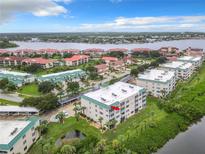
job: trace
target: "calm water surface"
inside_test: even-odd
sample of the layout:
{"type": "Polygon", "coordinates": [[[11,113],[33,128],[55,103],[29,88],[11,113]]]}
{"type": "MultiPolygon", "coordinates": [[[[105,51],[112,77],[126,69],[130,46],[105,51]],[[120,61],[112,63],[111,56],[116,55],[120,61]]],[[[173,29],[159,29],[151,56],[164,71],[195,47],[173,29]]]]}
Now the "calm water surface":
{"type": "Polygon", "coordinates": [[[199,122],[190,127],[189,128],[187,131],[179,134],[173,139],[166,143],[156,154],[205,154],[205,117],[203,118],[202,118],[201,122],[199,122]]]}
{"type": "Polygon", "coordinates": [[[112,48],[126,48],[130,49],[135,48],[145,48],[158,49],[163,46],[173,46],[177,47],[181,49],[184,49],[190,46],[196,48],[204,48],[205,50],[205,40],[179,40],[177,41],[165,41],[152,43],[136,44],[117,44],[119,45],[111,44],[95,44],[77,43],[58,43],[40,42],[15,42],[20,46],[16,48],[12,48],[11,50],[26,48],[36,49],[45,48],[68,49],[71,48],[78,49],[97,48],[107,49],[112,48]]]}

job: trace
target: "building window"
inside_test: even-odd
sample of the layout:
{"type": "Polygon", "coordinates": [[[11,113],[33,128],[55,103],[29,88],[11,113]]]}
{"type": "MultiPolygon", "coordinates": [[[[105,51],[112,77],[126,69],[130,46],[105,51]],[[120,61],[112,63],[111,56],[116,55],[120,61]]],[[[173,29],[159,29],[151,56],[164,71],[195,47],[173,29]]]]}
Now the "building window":
{"type": "Polygon", "coordinates": [[[35,136],[35,132],[34,133],[33,131],[32,136],[35,136]]]}
{"type": "Polygon", "coordinates": [[[24,151],[27,150],[27,146],[25,146],[24,149],[24,151]]]}
{"type": "Polygon", "coordinates": [[[23,140],[26,136],[25,134],[23,137],[23,140]]]}
{"type": "Polygon", "coordinates": [[[13,146],[10,150],[11,152],[13,150],[13,146]]]}
{"type": "Polygon", "coordinates": [[[24,140],[23,144],[25,145],[26,144],[26,140],[24,140]]]}

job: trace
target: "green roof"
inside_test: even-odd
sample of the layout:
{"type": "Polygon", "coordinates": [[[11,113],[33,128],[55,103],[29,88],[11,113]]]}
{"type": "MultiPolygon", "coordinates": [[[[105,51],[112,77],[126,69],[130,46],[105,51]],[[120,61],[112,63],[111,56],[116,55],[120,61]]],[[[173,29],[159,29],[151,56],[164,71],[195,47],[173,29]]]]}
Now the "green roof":
{"type": "Polygon", "coordinates": [[[27,132],[29,130],[37,123],[38,120],[39,122],[39,117],[32,116],[34,117],[30,117],[29,119],[26,120],[31,122],[22,130],[22,131],[17,134],[13,140],[12,140],[7,144],[0,144],[0,150],[5,150],[5,151],[9,150],[16,144],[18,140],[24,136],[27,132]]]}

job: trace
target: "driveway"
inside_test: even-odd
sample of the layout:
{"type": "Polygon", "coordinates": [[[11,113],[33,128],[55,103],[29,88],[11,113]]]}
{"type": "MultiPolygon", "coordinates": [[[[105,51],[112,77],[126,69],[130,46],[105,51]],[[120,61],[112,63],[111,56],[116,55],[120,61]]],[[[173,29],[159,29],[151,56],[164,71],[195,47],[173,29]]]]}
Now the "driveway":
{"type": "Polygon", "coordinates": [[[63,111],[68,112],[68,117],[74,116],[75,112],[73,110],[74,106],[73,103],[69,103],[71,104],[67,104],[60,107],[52,111],[49,111],[49,112],[42,115],[41,116],[42,119],[45,120],[49,121],[50,122],[58,113],[63,111]]]}

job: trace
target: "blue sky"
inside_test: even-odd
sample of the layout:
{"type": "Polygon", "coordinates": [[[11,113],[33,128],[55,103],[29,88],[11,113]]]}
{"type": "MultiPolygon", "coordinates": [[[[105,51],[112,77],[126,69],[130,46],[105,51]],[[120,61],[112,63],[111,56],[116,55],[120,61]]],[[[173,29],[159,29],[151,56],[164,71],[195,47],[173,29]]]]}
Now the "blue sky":
{"type": "Polygon", "coordinates": [[[205,0],[0,0],[0,33],[7,32],[69,32],[110,31],[140,32],[159,31],[205,31],[205,0]]]}

